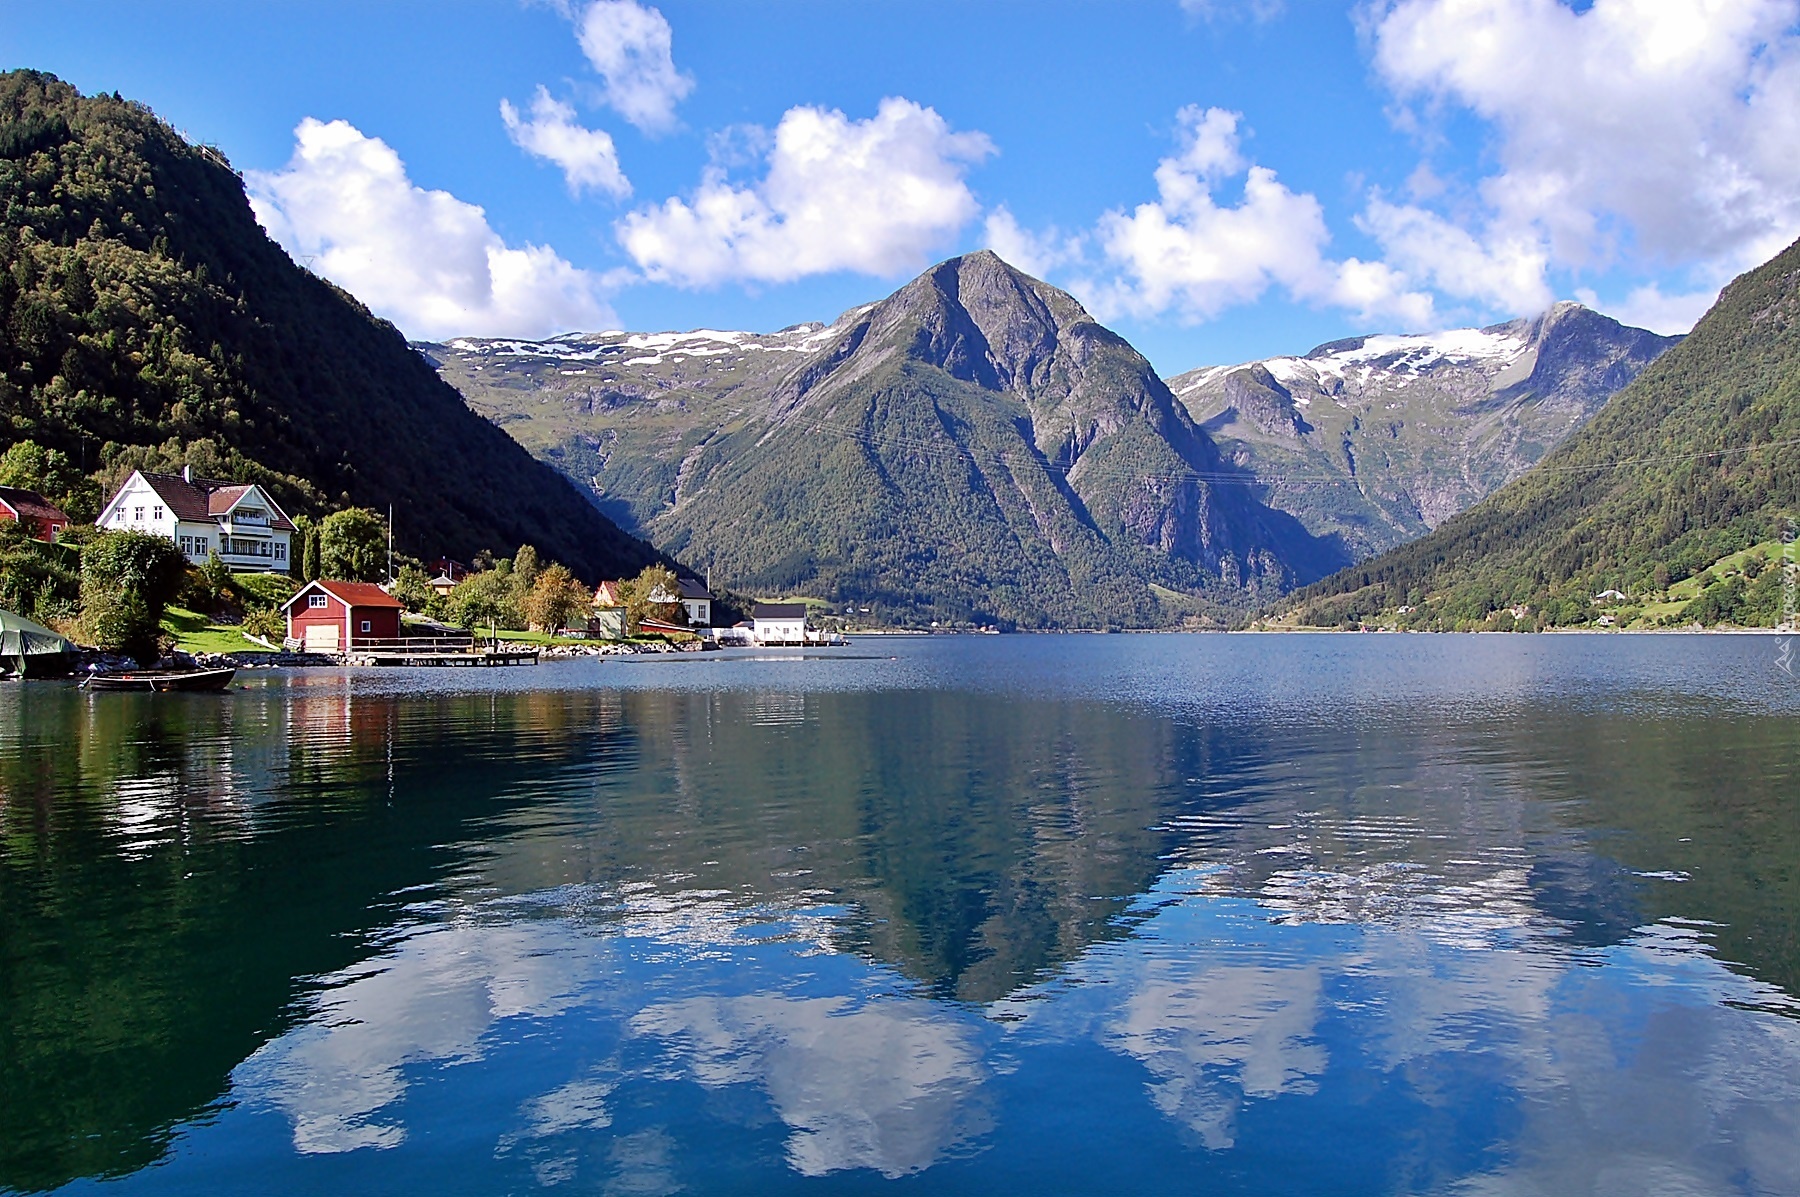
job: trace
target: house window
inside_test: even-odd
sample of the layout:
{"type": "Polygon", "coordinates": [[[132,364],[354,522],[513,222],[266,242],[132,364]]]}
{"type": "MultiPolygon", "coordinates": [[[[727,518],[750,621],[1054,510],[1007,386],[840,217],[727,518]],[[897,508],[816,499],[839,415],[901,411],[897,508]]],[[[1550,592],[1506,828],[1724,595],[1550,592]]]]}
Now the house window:
{"type": "Polygon", "coordinates": [[[190,534],[190,536],[184,536],[180,538],[180,551],[185,556],[191,557],[194,555],[193,538],[190,534]]]}
{"type": "Polygon", "coordinates": [[[274,545],[274,558],[279,561],[284,561],[286,558],[287,545],[279,542],[274,545]]]}
{"type": "Polygon", "coordinates": [[[134,508],[134,522],[142,522],[144,518],[145,509],[140,506],[134,508]]]}
{"type": "Polygon", "coordinates": [[[158,505],[153,507],[153,512],[152,519],[159,522],[163,519],[164,511],[162,506],[158,505]]]}
{"type": "Polygon", "coordinates": [[[368,620],[360,621],[360,631],[366,634],[372,632],[372,621],[368,620]]]}
{"type": "Polygon", "coordinates": [[[198,536],[194,538],[195,554],[199,556],[207,556],[209,553],[209,538],[204,536],[198,536]]]}
{"type": "Polygon", "coordinates": [[[314,594],[309,597],[309,609],[321,609],[327,607],[328,603],[327,596],[320,594],[314,594]]]}

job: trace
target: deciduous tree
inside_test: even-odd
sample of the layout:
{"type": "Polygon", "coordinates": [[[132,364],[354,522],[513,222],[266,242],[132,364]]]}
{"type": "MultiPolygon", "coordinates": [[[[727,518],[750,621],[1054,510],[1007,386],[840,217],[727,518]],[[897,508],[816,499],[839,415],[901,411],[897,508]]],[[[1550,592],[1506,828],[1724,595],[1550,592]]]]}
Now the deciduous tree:
{"type": "Polygon", "coordinates": [[[384,521],[374,512],[361,508],[349,508],[327,516],[319,526],[319,576],[337,580],[375,582],[382,579],[387,561],[387,531],[384,521]]]}
{"type": "Polygon", "coordinates": [[[577,580],[569,569],[559,563],[553,563],[540,571],[527,599],[526,613],[532,626],[538,630],[551,633],[571,624],[576,617],[586,612],[591,605],[591,595],[587,588],[577,580]]]}

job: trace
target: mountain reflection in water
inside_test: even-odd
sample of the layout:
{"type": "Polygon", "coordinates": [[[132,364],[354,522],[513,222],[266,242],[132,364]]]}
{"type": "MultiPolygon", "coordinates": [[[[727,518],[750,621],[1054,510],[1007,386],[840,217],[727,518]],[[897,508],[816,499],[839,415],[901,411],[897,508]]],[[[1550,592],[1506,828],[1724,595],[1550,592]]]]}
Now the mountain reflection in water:
{"type": "Polygon", "coordinates": [[[34,1191],[110,1177],[150,1191],[505,1190],[539,1185],[650,1193],[926,1183],[934,1190],[1165,1190],[1173,1177],[1226,1192],[1800,1192],[1800,965],[1795,792],[1800,696],[1767,666],[1757,637],[1590,641],[1433,639],[1106,637],[901,643],[893,661],[718,662],[703,670],[547,666],[498,680],[387,673],[262,675],[228,696],[87,695],[50,683],[0,689],[0,1188],[34,1191]]]}

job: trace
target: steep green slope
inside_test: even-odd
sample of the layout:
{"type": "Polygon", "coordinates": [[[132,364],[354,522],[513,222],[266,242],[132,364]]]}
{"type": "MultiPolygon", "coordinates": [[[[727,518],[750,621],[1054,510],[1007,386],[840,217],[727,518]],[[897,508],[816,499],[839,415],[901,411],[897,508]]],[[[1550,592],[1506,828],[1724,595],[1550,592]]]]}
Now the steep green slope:
{"type": "Polygon", "coordinates": [[[1320,576],[1349,560],[1337,541],[1313,537],[1290,516],[1263,506],[1138,353],[1090,317],[1073,298],[983,252],[941,263],[882,302],[854,310],[829,326],[809,325],[766,336],[732,333],[607,335],[539,344],[466,341],[424,349],[481,409],[595,491],[608,509],[720,582],[742,591],[816,594],[898,619],[1045,626],[1155,626],[1204,610],[1215,614],[1320,576]]]}
{"type": "MultiPolygon", "coordinates": [[[[1614,589],[1631,598],[1652,598],[1730,553],[1784,534],[1787,520],[1800,510],[1800,249],[1800,243],[1733,282],[1685,341],[1662,356],[1539,466],[1430,535],[1301,591],[1288,608],[1304,623],[1331,626],[1412,605],[1411,623],[1452,627],[1514,606],[1552,622],[1585,622],[1595,594],[1614,589]]],[[[1757,623],[1770,613],[1759,598],[1757,623]]],[[[1762,588],[1778,588],[1771,572],[1762,588]]]]}
{"type": "Polygon", "coordinates": [[[564,480],[467,408],[392,328],[340,290],[297,267],[256,225],[239,178],[214,150],[189,145],[142,106],[113,96],[85,97],[50,75],[18,70],[0,76],[0,447],[25,438],[62,450],[85,469],[116,477],[133,466],[191,462],[204,472],[266,482],[296,512],[345,502],[395,510],[397,539],[410,552],[467,557],[482,548],[508,549],[527,541],[590,576],[634,571],[654,556],[649,547],[622,533],[564,480]]]}

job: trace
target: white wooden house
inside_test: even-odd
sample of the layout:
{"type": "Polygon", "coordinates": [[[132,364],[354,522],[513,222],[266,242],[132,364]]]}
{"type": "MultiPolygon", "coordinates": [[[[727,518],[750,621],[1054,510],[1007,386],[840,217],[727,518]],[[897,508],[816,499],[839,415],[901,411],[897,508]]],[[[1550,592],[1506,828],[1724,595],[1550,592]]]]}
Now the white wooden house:
{"type": "Polygon", "coordinates": [[[290,572],[293,524],[261,487],[254,484],[233,484],[198,478],[186,469],[179,475],[134,471],[101,513],[97,525],[110,530],[131,530],[170,538],[189,561],[199,565],[215,551],[228,567],[240,572],[290,572]]]}
{"type": "Polygon", "coordinates": [[[799,645],[807,642],[806,607],[804,603],[757,603],[752,610],[752,637],[759,645],[799,645]]]}

